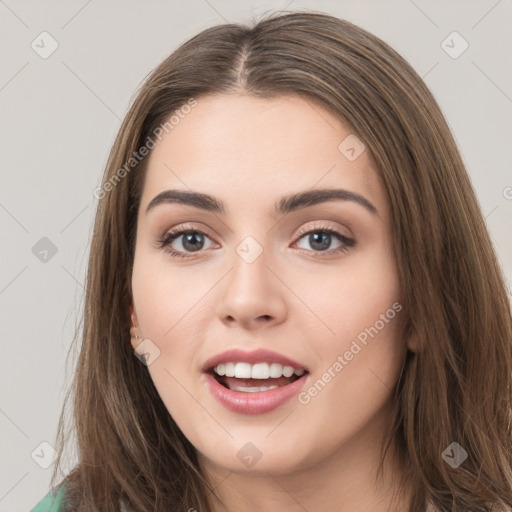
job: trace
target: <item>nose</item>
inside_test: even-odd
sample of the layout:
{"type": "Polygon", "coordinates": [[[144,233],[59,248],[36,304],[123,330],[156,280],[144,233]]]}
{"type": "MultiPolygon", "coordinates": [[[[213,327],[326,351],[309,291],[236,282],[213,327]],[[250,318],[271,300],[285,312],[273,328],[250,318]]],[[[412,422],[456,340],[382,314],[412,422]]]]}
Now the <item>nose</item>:
{"type": "Polygon", "coordinates": [[[239,325],[246,329],[254,329],[278,325],[286,319],[287,309],[284,295],[286,290],[282,283],[276,276],[276,270],[268,268],[265,251],[254,261],[249,263],[235,252],[233,260],[233,267],[223,282],[217,308],[217,314],[221,321],[229,327],[239,325]]]}

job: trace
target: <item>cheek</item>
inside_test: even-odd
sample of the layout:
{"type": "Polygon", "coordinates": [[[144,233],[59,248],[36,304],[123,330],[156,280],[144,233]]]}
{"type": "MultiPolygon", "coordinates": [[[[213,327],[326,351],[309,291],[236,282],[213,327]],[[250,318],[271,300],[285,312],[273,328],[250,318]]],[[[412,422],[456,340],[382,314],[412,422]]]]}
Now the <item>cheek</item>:
{"type": "Polygon", "coordinates": [[[201,298],[212,285],[206,275],[204,279],[198,279],[197,274],[191,267],[185,267],[179,268],[171,263],[170,257],[163,253],[151,252],[147,250],[136,254],[132,278],[132,287],[135,306],[139,323],[144,336],[163,341],[172,338],[175,331],[179,330],[190,323],[190,314],[194,315],[201,298]]]}
{"type": "Polygon", "coordinates": [[[197,329],[201,321],[201,308],[198,302],[205,291],[197,286],[190,285],[190,277],[186,271],[173,269],[164,256],[141,253],[135,258],[132,280],[133,299],[142,336],[150,341],[150,346],[157,355],[147,369],[156,388],[167,409],[177,418],[186,417],[188,413],[185,404],[192,407],[188,390],[192,389],[192,375],[195,370],[194,357],[198,349],[197,329]]]}
{"type": "Polygon", "coordinates": [[[186,397],[180,395],[179,382],[184,382],[189,379],[194,355],[197,349],[194,342],[197,338],[192,331],[194,324],[198,319],[194,305],[200,297],[199,291],[187,286],[178,272],[171,273],[169,266],[160,261],[165,258],[144,258],[142,254],[134,263],[132,282],[133,298],[141,336],[151,341],[146,342],[157,355],[148,367],[150,375],[167,407],[174,405],[167,401],[184,400],[186,397]]]}
{"type": "Polygon", "coordinates": [[[333,354],[343,353],[358,336],[364,341],[365,333],[376,324],[380,334],[386,332],[393,340],[399,328],[400,315],[395,309],[401,309],[401,289],[393,253],[383,240],[348,257],[337,266],[327,267],[315,273],[304,273],[299,282],[298,295],[306,298],[305,301],[313,314],[304,317],[310,326],[309,331],[316,330],[320,335],[312,337],[311,342],[316,344],[315,349],[332,358],[333,354]],[[393,308],[394,303],[399,304],[393,308]]]}
{"type": "Polygon", "coordinates": [[[316,370],[312,386],[304,397],[304,401],[311,400],[320,416],[327,410],[332,412],[332,403],[340,404],[337,410],[330,413],[341,421],[349,410],[354,424],[363,425],[387,400],[397,380],[406,351],[403,339],[403,319],[404,315],[397,269],[391,251],[376,250],[367,252],[359,258],[355,258],[325,286],[325,301],[322,310],[322,318],[332,332],[316,339],[314,350],[321,362],[316,370]]]}
{"type": "Polygon", "coordinates": [[[319,360],[304,391],[299,397],[299,401],[315,420],[311,430],[321,429],[324,434],[336,439],[340,436],[349,436],[361,431],[389,401],[393,389],[398,379],[406,351],[402,336],[403,318],[403,309],[396,291],[383,287],[361,297],[362,301],[341,300],[336,306],[330,320],[336,334],[322,339],[315,343],[315,352],[319,360]],[[350,314],[350,321],[346,320],[350,314]]]}
{"type": "Polygon", "coordinates": [[[322,360],[324,366],[321,371],[319,387],[328,381],[329,390],[319,400],[317,406],[323,405],[327,408],[329,402],[344,404],[344,408],[353,412],[363,422],[367,420],[368,411],[377,410],[386,400],[397,380],[406,350],[403,340],[403,325],[404,315],[398,276],[394,261],[387,252],[376,253],[360,259],[350,273],[340,277],[337,283],[332,283],[330,287],[330,296],[335,298],[329,307],[327,320],[336,334],[331,336],[329,342],[320,347],[322,360]]]}

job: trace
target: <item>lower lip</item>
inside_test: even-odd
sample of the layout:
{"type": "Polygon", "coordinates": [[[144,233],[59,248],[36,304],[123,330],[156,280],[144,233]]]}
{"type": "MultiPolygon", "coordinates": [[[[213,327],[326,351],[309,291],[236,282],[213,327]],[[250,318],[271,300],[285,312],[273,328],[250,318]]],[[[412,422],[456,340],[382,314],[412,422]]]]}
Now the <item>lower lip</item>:
{"type": "Polygon", "coordinates": [[[252,392],[241,392],[231,390],[221,385],[210,373],[205,374],[207,384],[212,394],[224,407],[233,412],[244,414],[261,414],[274,410],[299,393],[305,382],[307,373],[291,383],[268,391],[252,392]]]}

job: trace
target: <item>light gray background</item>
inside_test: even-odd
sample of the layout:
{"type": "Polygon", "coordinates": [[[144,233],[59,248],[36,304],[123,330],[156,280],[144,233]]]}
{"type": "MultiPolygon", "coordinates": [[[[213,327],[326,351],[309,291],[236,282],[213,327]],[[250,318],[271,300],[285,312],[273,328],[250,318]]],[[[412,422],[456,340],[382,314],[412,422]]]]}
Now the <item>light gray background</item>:
{"type": "MultiPolygon", "coordinates": [[[[0,126],[2,185],[0,192],[0,210],[2,259],[0,289],[2,359],[1,366],[0,430],[1,434],[0,512],[26,512],[47,492],[52,466],[44,470],[39,464],[52,464],[52,451],[44,442],[54,445],[57,419],[74,360],[66,367],[66,356],[80,309],[93,217],[97,202],[91,191],[99,184],[112,142],[137,87],[152,69],[179,44],[206,27],[225,22],[249,21],[252,15],[269,10],[317,9],[352,21],[387,41],[412,64],[436,96],[454,133],[466,163],[509,283],[512,273],[511,213],[512,209],[511,143],[512,139],[511,0],[451,1],[404,0],[396,1],[229,1],[225,0],[157,1],[101,1],[97,0],[49,1],[0,0],[0,126]],[[60,46],[48,59],[42,59],[30,45],[44,31],[48,31],[60,46]],[[440,45],[455,30],[470,44],[467,50],[455,60],[440,45]],[[33,252],[34,246],[45,236],[58,248],[56,254],[43,263],[33,252]]],[[[462,41],[446,42],[457,50],[462,41]]]]}

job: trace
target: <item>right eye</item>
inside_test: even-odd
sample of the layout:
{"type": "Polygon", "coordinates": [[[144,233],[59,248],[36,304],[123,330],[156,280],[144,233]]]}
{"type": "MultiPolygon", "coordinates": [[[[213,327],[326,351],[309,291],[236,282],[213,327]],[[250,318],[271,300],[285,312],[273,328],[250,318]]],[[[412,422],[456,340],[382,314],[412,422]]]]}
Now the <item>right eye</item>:
{"type": "Polygon", "coordinates": [[[207,234],[197,229],[176,229],[168,232],[158,241],[159,247],[163,249],[170,254],[172,257],[185,258],[194,253],[201,251],[204,247],[205,241],[206,239],[210,240],[207,234]],[[183,249],[176,249],[172,244],[177,240],[183,249]]]}

